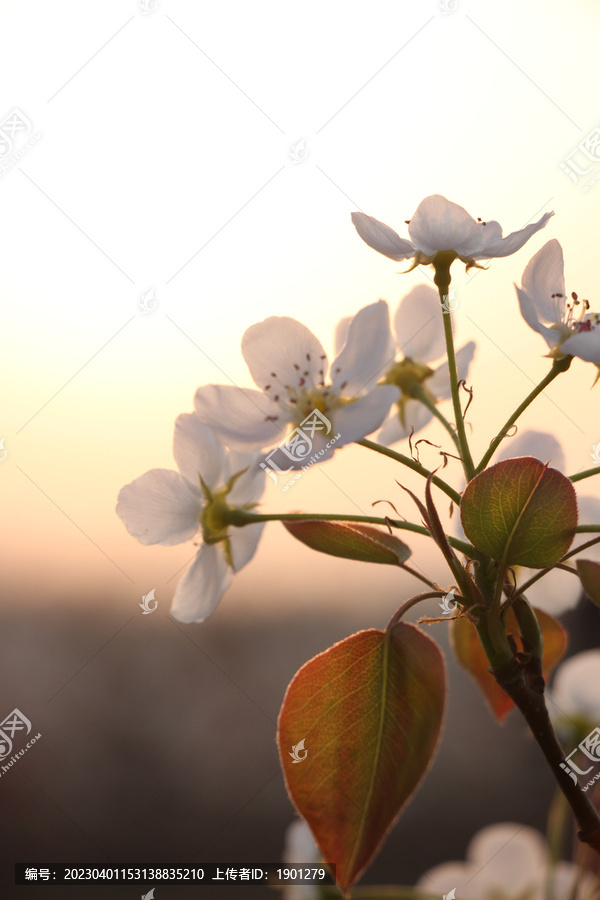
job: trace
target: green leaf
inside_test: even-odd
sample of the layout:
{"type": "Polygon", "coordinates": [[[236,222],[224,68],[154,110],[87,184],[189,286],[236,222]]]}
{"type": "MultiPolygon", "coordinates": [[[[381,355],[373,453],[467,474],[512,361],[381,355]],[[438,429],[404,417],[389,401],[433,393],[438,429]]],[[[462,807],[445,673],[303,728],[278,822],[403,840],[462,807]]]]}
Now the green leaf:
{"type": "Polygon", "coordinates": [[[461,505],[461,520],[465,534],[477,549],[498,561],[504,560],[505,564],[541,568],[554,564],[566,553],[572,541],[577,523],[577,507],[575,491],[569,479],[533,457],[522,457],[503,461],[489,468],[470,481],[463,494],[461,505]]]}
{"type": "Polygon", "coordinates": [[[577,560],[576,565],[583,589],[586,595],[598,606],[600,606],[600,565],[596,562],[588,560],[577,560]]]}
{"type": "MultiPolygon", "coordinates": [[[[450,639],[457,660],[471,675],[478,685],[496,719],[501,723],[514,706],[513,701],[503,689],[499,686],[491,672],[489,662],[474,625],[466,616],[451,621],[450,639]]],[[[542,658],[542,672],[545,679],[562,658],[567,648],[568,639],[566,631],[555,618],[539,609],[534,609],[543,636],[544,646],[542,658]]],[[[519,652],[524,650],[519,633],[519,626],[513,610],[509,609],[507,613],[507,632],[514,635],[519,652]]]]}
{"type": "Polygon", "coordinates": [[[312,549],[334,556],[363,561],[401,566],[411,555],[411,549],[397,537],[375,527],[359,523],[326,521],[307,518],[302,521],[283,522],[287,530],[297,539],[312,549]]]}
{"type": "Polygon", "coordinates": [[[384,632],[375,629],[362,631],[342,641],[310,660],[298,671],[287,689],[279,718],[277,740],[287,788],[293,802],[310,827],[326,862],[336,864],[336,878],[343,890],[356,881],[378,849],[391,825],[427,770],[439,738],[445,699],[445,675],[443,658],[436,644],[415,626],[400,622],[384,632]],[[294,762],[293,748],[302,742],[303,751],[296,754],[302,761],[294,762]]]}

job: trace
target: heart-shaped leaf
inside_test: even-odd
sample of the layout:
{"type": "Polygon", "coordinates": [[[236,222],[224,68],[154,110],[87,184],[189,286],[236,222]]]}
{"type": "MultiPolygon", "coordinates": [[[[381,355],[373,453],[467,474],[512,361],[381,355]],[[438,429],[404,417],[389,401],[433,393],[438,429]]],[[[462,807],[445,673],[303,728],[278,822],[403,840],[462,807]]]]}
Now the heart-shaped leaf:
{"type": "Polygon", "coordinates": [[[556,470],[548,467],[534,457],[521,457],[502,461],[479,474],[466,486],[461,503],[461,520],[465,534],[476,548],[496,560],[504,560],[505,564],[541,568],[554,564],[566,553],[572,541],[577,523],[577,507],[575,490],[570,480],[556,470]]]}
{"type": "Polygon", "coordinates": [[[415,626],[400,622],[387,631],[364,630],[338,643],[306,663],[295,675],[285,694],[278,725],[278,742],[281,762],[289,794],[299,813],[306,819],[326,861],[336,865],[336,880],[344,890],[356,881],[377,850],[400,811],[417,786],[428,767],[439,738],[445,698],[444,660],[436,644],[415,626]],[[296,754],[294,749],[304,740],[304,753],[296,754]]]}
{"type": "Polygon", "coordinates": [[[307,518],[306,520],[284,522],[286,529],[297,539],[312,549],[334,556],[361,561],[395,565],[400,565],[410,557],[411,551],[409,547],[396,537],[375,527],[360,523],[319,520],[307,518]]]}
{"type": "Polygon", "coordinates": [[[590,560],[577,560],[576,565],[583,589],[588,597],[597,605],[600,606],[600,564],[590,560]]]}
{"type": "MultiPolygon", "coordinates": [[[[456,657],[461,665],[471,674],[479,686],[495,717],[501,722],[514,706],[513,701],[498,684],[489,670],[490,665],[474,625],[465,617],[461,617],[451,622],[451,641],[456,657]]],[[[568,639],[566,631],[556,619],[539,609],[534,609],[543,635],[544,645],[542,660],[542,669],[545,680],[566,652],[568,639]]],[[[515,637],[519,650],[523,650],[522,642],[519,636],[518,623],[513,612],[510,608],[507,615],[507,633],[512,632],[515,637]]]]}

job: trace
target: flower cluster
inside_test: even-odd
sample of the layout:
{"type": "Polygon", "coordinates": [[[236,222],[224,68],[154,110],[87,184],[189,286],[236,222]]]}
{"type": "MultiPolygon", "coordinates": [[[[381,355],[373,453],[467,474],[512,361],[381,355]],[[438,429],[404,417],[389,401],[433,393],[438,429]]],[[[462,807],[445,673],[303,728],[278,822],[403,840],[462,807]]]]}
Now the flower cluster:
{"type": "MultiPolygon", "coordinates": [[[[461,207],[436,194],[424,199],[408,224],[409,241],[374,218],[354,212],[353,222],[364,242],[387,257],[433,267],[435,287],[416,285],[400,302],[390,322],[389,304],[380,298],[337,322],[331,355],[310,328],[289,316],[272,316],[246,329],[240,347],[255,387],[210,383],[195,390],[194,411],[177,417],[172,450],[178,471],[154,468],[121,489],[116,510],[128,531],[144,545],[194,542],[193,558],[175,590],[171,613],[183,623],[201,622],[213,613],[236,573],[253,559],[266,521],[280,518],[295,537],[313,549],[339,557],[400,567],[430,588],[402,603],[383,631],[370,628],[337,643],[301,667],[287,690],[278,723],[279,750],[289,795],[307,824],[295,823],[288,835],[285,858],[290,864],[327,859],[335,863],[337,883],[345,891],[356,882],[427,769],[441,733],[446,691],[443,657],[434,640],[400,619],[419,602],[435,600],[449,618],[419,620],[451,622],[453,653],[478,684],[499,722],[515,706],[524,716],[580,826],[579,839],[600,856],[600,818],[586,794],[600,773],[582,787],[563,753],[550,718],[565,741],[588,753],[598,742],[600,652],[594,651],[569,661],[552,682],[550,715],[543,700],[546,680],[566,650],[566,633],[552,617],[574,607],[583,592],[600,607],[599,538],[586,539],[585,532],[600,532],[600,500],[576,495],[574,483],[600,473],[600,465],[566,477],[563,447],[550,433],[512,430],[527,407],[577,357],[600,368],[600,315],[574,293],[566,297],[562,248],[550,239],[530,260],[516,289],[518,306],[527,325],[546,340],[551,369],[494,435],[478,464],[471,453],[460,386],[465,386],[476,349],[472,340],[455,350],[450,268],[457,259],[469,267],[516,252],[548,222],[553,212],[503,238],[499,223],[473,218],[461,207]],[[426,479],[424,501],[407,488],[422,522],[354,515],[257,512],[268,479],[330,460],[337,451],[353,443],[386,455],[426,479]],[[456,585],[446,589],[407,563],[412,551],[391,529],[421,534],[437,544],[456,585]],[[411,437],[434,419],[444,428],[453,450],[441,449],[444,466],[430,472],[419,460],[411,437]],[[454,535],[447,534],[434,501],[433,484],[461,509],[454,535]],[[464,480],[461,492],[444,480],[450,456],[461,464],[464,480]],[[313,743],[309,755],[290,763],[288,746],[304,746],[305,735],[313,743]],[[410,457],[390,447],[407,439],[410,457]],[[441,404],[452,402],[453,420],[447,419],[441,404]]],[[[584,862],[557,862],[556,828],[552,857],[540,834],[527,827],[506,823],[483,829],[468,846],[466,861],[448,862],[429,871],[407,895],[461,891],[462,898],[585,900],[597,895],[598,884],[584,862]]],[[[285,890],[289,899],[319,896],[318,887],[293,885],[285,890]]]]}
{"type": "MultiPolygon", "coordinates": [[[[116,510],[131,534],[144,544],[174,544],[193,540],[197,549],[191,565],[177,587],[171,613],[183,622],[199,622],[212,613],[236,573],[254,557],[263,523],[234,524],[235,510],[252,510],[260,500],[265,488],[265,453],[298,429],[315,412],[328,427],[313,426],[309,448],[319,463],[329,460],[337,449],[376,433],[378,442],[387,447],[416,433],[437,414],[437,404],[451,398],[451,383],[439,297],[433,289],[423,284],[412,289],[397,306],[391,330],[388,304],[381,299],[337,323],[333,363],[318,338],[302,323],[287,316],[273,316],[248,328],[242,339],[241,350],[257,389],[212,383],[196,389],[193,414],[182,414],[176,422],[173,452],[180,472],[154,469],[121,490],[116,510]]],[[[412,263],[447,267],[457,257],[469,267],[485,260],[514,253],[549,220],[552,213],[504,238],[498,222],[475,220],[463,208],[436,194],[423,200],[409,223],[410,242],[399,237],[390,227],[360,212],[352,215],[357,231],[367,244],[392,259],[414,259],[412,263]]],[[[588,301],[566,300],[561,246],[552,239],[531,259],[516,292],[525,321],[545,338],[554,358],[577,356],[600,367],[600,316],[589,311],[588,301]]],[[[476,348],[471,340],[455,352],[456,379],[466,380],[476,348]]],[[[301,466],[305,458],[295,437],[296,453],[291,445],[285,458],[288,472],[301,466]]]]}

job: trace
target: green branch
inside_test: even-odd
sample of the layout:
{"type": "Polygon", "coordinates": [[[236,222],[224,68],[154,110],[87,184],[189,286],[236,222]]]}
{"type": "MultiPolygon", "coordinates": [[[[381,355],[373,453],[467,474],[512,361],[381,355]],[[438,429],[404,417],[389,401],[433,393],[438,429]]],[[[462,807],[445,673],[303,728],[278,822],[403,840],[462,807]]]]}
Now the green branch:
{"type": "MultiPolygon", "coordinates": [[[[413,459],[389,448],[367,439],[363,439],[356,442],[359,445],[375,451],[381,454],[393,459],[416,472],[426,479],[431,475],[431,471],[426,468],[420,463],[413,459]]],[[[431,481],[439,488],[458,506],[460,506],[461,500],[461,495],[450,486],[442,479],[434,475],[431,481]]]]}
{"type": "Polygon", "coordinates": [[[600,473],[600,465],[568,477],[574,483],[600,473]]]}
{"type": "MultiPolygon", "coordinates": [[[[240,508],[229,509],[226,515],[228,524],[238,527],[243,527],[249,524],[271,521],[294,521],[298,522],[311,521],[325,521],[356,522],[366,524],[372,524],[395,528],[430,537],[430,533],[427,528],[408,521],[386,518],[345,514],[297,513],[269,513],[263,514],[251,512],[240,508]]],[[[477,557],[478,553],[473,546],[461,540],[447,536],[449,543],[456,549],[470,558],[477,557]]]]}
{"type": "Polygon", "coordinates": [[[568,370],[573,357],[569,356],[559,360],[554,360],[552,367],[545,377],[531,392],[513,413],[505,423],[498,435],[491,441],[487,451],[482,458],[475,471],[476,475],[484,470],[502,441],[521,415],[539,394],[560,374],[568,370]]]}

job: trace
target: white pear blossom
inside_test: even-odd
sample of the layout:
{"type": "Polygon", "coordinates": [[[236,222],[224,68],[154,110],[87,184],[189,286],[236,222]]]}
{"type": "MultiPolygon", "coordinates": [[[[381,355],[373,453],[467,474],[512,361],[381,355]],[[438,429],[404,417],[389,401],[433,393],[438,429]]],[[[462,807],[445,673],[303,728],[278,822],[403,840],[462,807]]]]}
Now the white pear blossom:
{"type": "Polygon", "coordinates": [[[228,527],[222,516],[227,508],[252,508],[265,490],[265,474],[258,465],[258,454],[243,454],[225,449],[212,430],[201,423],[194,414],[182,414],[176,420],[172,452],[180,472],[163,469],[150,470],[121,489],[116,510],[129,532],[143,545],[160,544],[170,546],[194,539],[202,541],[192,563],[178,584],[172,602],[171,613],[177,620],[188,623],[204,621],[215,609],[232,580],[232,576],[250,561],[256,550],[264,523],[255,523],[242,527],[228,527]]]}
{"type": "Polygon", "coordinates": [[[196,412],[201,421],[210,426],[229,446],[242,450],[271,446],[283,438],[289,427],[296,428],[317,410],[331,425],[314,430],[311,436],[313,453],[318,453],[320,461],[327,459],[342,445],[360,440],[380,427],[397,395],[395,387],[376,385],[394,353],[387,303],[381,300],[360,310],[349,322],[345,343],[330,367],[322,345],[309,329],[293,318],[273,316],[249,328],[242,338],[242,353],[259,390],[247,390],[227,385],[209,385],[198,388],[195,399],[196,412]],[[335,447],[325,447],[331,438],[331,430],[336,436],[335,447]]]}
{"type": "MultiPolygon", "coordinates": [[[[309,866],[313,868],[321,865],[321,855],[317,847],[310,829],[304,820],[296,819],[286,828],[284,850],[282,856],[282,864],[287,867],[309,866]]],[[[319,894],[317,887],[310,885],[292,885],[285,888],[282,895],[285,900],[318,900],[319,894]]]]}
{"type": "MultiPolygon", "coordinates": [[[[445,342],[440,301],[437,292],[427,285],[419,285],[412,289],[401,301],[394,316],[394,325],[396,349],[403,357],[397,361],[393,360],[384,370],[383,383],[397,386],[398,393],[390,415],[384,423],[377,437],[379,443],[389,445],[406,438],[423,428],[433,418],[433,413],[414,395],[423,388],[430,401],[434,403],[451,397],[450,379],[447,361],[442,362],[437,368],[431,368],[429,364],[445,354],[445,342]]],[[[471,340],[456,352],[458,379],[466,379],[469,367],[474,355],[475,343],[471,340]]],[[[338,340],[344,330],[346,319],[338,324],[338,340]]]]}
{"type": "Polygon", "coordinates": [[[523,274],[521,287],[516,289],[522,316],[532,329],[543,336],[550,350],[548,356],[559,358],[566,356],[575,356],[594,364],[600,369],[600,313],[590,313],[588,300],[580,300],[574,292],[567,298],[565,288],[563,251],[559,242],[554,239],[549,241],[532,257],[523,274]]]}
{"type": "Polygon", "coordinates": [[[553,719],[563,722],[568,721],[581,724],[584,732],[600,724],[600,650],[592,649],[575,655],[561,664],[557,670],[551,689],[546,693],[549,700],[548,707],[553,719]]]}
{"type": "MultiPolygon", "coordinates": [[[[574,608],[581,598],[582,590],[580,580],[570,573],[559,569],[554,570],[532,585],[527,592],[527,597],[532,605],[556,616],[574,608]]],[[[523,456],[532,456],[539,459],[565,474],[566,468],[564,453],[559,441],[552,435],[543,431],[528,430],[514,438],[507,438],[503,443],[503,449],[498,455],[498,461],[523,456]]],[[[600,523],[600,498],[588,495],[578,495],[577,499],[579,524],[593,524],[600,523]]],[[[582,552],[581,557],[600,562],[600,543],[582,552]]],[[[522,584],[534,574],[536,570],[516,567],[517,584],[522,584]]],[[[576,534],[570,550],[596,536],[588,533],[576,534]]],[[[569,564],[574,565],[577,555],[569,560],[569,564]]]]}
{"type": "Polygon", "coordinates": [[[410,241],[401,238],[393,229],[374,218],[359,212],[352,213],[352,220],[360,236],[369,246],[393,260],[414,259],[414,265],[432,263],[439,252],[451,252],[469,267],[476,265],[476,261],[511,255],[522,247],[532,235],[545,226],[553,212],[545,213],[538,221],[502,238],[502,229],[498,222],[476,220],[462,207],[437,194],[426,197],[419,205],[412,218],[407,222],[410,241]]]}
{"type": "Polygon", "coordinates": [[[588,873],[584,873],[578,866],[567,862],[551,863],[546,844],[541,834],[533,828],[515,823],[497,823],[478,832],[468,846],[466,862],[454,861],[441,864],[428,871],[418,882],[417,887],[430,894],[446,895],[455,889],[457,900],[535,900],[545,900],[548,896],[555,900],[592,900],[597,890],[597,881],[588,873]]]}

